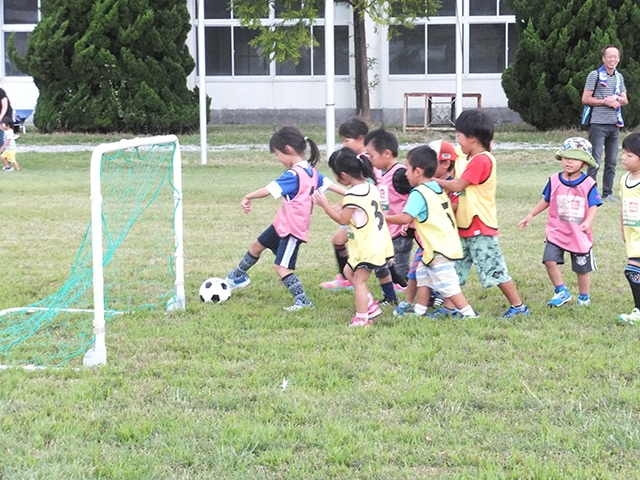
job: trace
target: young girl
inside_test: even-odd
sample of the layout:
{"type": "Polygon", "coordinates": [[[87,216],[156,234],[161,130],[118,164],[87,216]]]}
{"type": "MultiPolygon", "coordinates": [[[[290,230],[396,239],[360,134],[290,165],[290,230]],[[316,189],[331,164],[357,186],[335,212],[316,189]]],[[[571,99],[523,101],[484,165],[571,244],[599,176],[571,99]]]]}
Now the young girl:
{"type": "MultiPolygon", "coordinates": [[[[366,151],[365,139],[368,133],[368,126],[360,117],[352,117],[340,125],[339,130],[342,145],[357,153],[365,156],[370,159],[366,151]]],[[[339,271],[334,280],[321,283],[321,286],[334,291],[342,289],[348,289],[352,288],[351,282],[344,278],[342,273],[347,262],[347,230],[344,228],[340,228],[333,235],[332,240],[339,271]]],[[[398,303],[394,283],[392,266],[384,266],[374,271],[378,279],[383,293],[382,305],[390,304],[394,305],[398,303]]],[[[380,179],[379,171],[374,170],[375,181],[380,179]]],[[[399,289],[405,285],[397,285],[399,289]]]]}
{"type": "Polygon", "coordinates": [[[356,153],[349,148],[344,147],[331,155],[329,165],[339,183],[353,187],[346,193],[340,210],[333,208],[321,191],[316,191],[313,195],[313,200],[337,223],[349,226],[348,241],[348,260],[343,272],[354,287],[356,314],[351,321],[351,326],[358,327],[371,325],[372,319],[383,313],[368,291],[367,283],[372,270],[386,265],[393,256],[393,246],[388,228],[382,212],[379,193],[375,185],[375,176],[371,162],[366,155],[356,153]]]}
{"type": "Polygon", "coordinates": [[[268,248],[276,255],[274,269],[294,298],[293,306],[284,308],[288,311],[295,311],[312,305],[306,295],[299,279],[293,272],[295,268],[298,250],[301,244],[307,240],[313,207],[312,194],[315,190],[324,191],[328,189],[340,194],[346,193],[345,189],[335,184],[317,172],[315,166],[320,156],[317,144],[306,137],[295,127],[284,127],[274,134],[270,141],[270,150],[287,169],[280,177],[262,188],[247,194],[241,202],[242,209],[247,215],[251,210],[251,200],[272,195],[275,199],[282,197],[282,205],[273,224],[264,231],[251,245],[248,251],[235,269],[230,272],[226,280],[231,289],[246,287],[250,282],[247,272],[258,260],[263,251],[268,248]],[[304,152],[308,143],[312,156],[305,160],[304,152]]]}

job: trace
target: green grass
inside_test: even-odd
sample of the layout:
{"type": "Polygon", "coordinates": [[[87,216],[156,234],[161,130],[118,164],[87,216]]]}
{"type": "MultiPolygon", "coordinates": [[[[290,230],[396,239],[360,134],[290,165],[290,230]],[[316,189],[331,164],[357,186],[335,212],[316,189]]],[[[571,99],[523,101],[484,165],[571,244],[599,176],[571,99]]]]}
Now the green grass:
{"type": "MultiPolygon", "coordinates": [[[[77,358],[60,369],[38,371],[0,370],[0,478],[84,479],[89,478],[225,479],[324,478],[400,479],[405,478],[470,479],[631,479],[640,473],[640,372],[638,360],[639,329],[615,326],[616,316],[634,307],[623,272],[626,256],[619,229],[619,204],[604,204],[595,220],[595,252],[599,268],[592,276],[592,307],[584,309],[571,304],[552,311],[545,306],[553,291],[541,262],[544,234],[544,214],[523,233],[515,225],[538,200],[547,177],[561,167],[549,151],[496,151],[499,164],[499,215],[502,247],[519,292],[534,312],[531,317],[496,321],[508,305],[498,289],[482,290],[473,271],[464,293],[482,318],[474,322],[395,319],[388,310],[369,330],[348,328],[354,307],[351,293],[323,291],[317,284],[332,277],[335,270],[330,238],[336,227],[320,210],[315,212],[310,241],[300,251],[298,273],[315,307],[289,315],[282,310],[292,299],[273,271],[270,252],[251,271],[252,284],[221,305],[202,304],[196,296],[200,283],[209,276],[224,277],[243,255],[251,241],[273,220],[279,202],[269,199],[254,201],[254,211],[245,216],[238,205],[244,193],[265,185],[283,171],[271,154],[263,152],[212,153],[207,166],[200,166],[198,153],[183,154],[187,311],[168,316],[161,312],[140,312],[110,322],[107,332],[108,366],[84,370],[77,358]]],[[[88,152],[51,154],[21,153],[22,172],[0,175],[0,199],[3,209],[0,237],[1,309],[31,303],[55,291],[66,280],[89,215],[88,152]]],[[[270,129],[226,128],[219,143],[267,142],[270,129]]],[[[547,136],[527,131],[503,134],[551,145],[574,133],[550,132],[547,136]]],[[[576,276],[564,266],[565,281],[576,294],[576,276]]],[[[370,289],[380,295],[373,279],[370,289]]],[[[47,143],[62,143],[52,136],[47,143]]]]}

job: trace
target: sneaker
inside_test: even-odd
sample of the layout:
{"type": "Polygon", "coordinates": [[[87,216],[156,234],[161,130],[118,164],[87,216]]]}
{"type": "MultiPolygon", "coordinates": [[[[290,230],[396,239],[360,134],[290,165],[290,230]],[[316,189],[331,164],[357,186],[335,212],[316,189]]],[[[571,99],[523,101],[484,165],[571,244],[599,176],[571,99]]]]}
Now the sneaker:
{"type": "Polygon", "coordinates": [[[444,297],[437,292],[433,291],[432,290],[431,296],[428,303],[428,308],[437,308],[441,307],[444,303],[444,297]]]}
{"type": "Polygon", "coordinates": [[[337,274],[334,280],[320,283],[321,287],[334,291],[343,289],[347,289],[352,290],[353,288],[349,281],[344,278],[341,274],[337,274]]]}
{"type": "Polygon", "coordinates": [[[372,301],[368,306],[368,312],[369,320],[371,320],[383,314],[383,312],[379,305],[379,301],[372,301]]]}
{"type": "Polygon", "coordinates": [[[518,307],[510,306],[510,308],[500,317],[503,318],[512,318],[517,315],[523,315],[527,316],[531,314],[531,313],[526,304],[522,304],[522,305],[518,307]]]}
{"type": "Polygon", "coordinates": [[[386,297],[385,297],[377,303],[381,306],[398,305],[399,303],[398,299],[393,299],[386,297]]]}
{"type": "Polygon", "coordinates": [[[623,325],[634,325],[640,322],[640,309],[634,308],[630,314],[623,314],[619,315],[618,320],[618,324],[623,325]]]}
{"type": "Polygon", "coordinates": [[[560,291],[557,291],[547,305],[550,307],[559,307],[570,301],[572,297],[567,287],[563,287],[560,291]]]}
{"type": "Polygon", "coordinates": [[[360,319],[356,316],[354,316],[351,321],[349,326],[352,327],[367,327],[371,325],[373,323],[371,319],[360,319]]]}
{"type": "Polygon", "coordinates": [[[415,315],[415,311],[413,305],[405,301],[401,301],[398,305],[393,312],[394,317],[395,316],[399,316],[401,317],[405,315],[415,315]]]}
{"type": "Polygon", "coordinates": [[[404,293],[406,289],[407,288],[402,286],[399,284],[395,283],[393,284],[395,292],[398,293],[404,293]]]}
{"type": "Polygon", "coordinates": [[[293,303],[295,304],[289,307],[284,307],[284,310],[288,312],[292,312],[296,311],[313,306],[313,302],[301,302],[297,300],[293,303]]]}
{"type": "Polygon", "coordinates": [[[237,278],[233,276],[233,271],[230,271],[225,281],[232,291],[238,288],[244,288],[250,284],[250,279],[246,273],[237,278]]]}
{"type": "Polygon", "coordinates": [[[618,199],[612,195],[606,195],[601,198],[605,201],[612,202],[618,202],[618,199]]]}
{"type": "Polygon", "coordinates": [[[12,167],[6,166],[8,167],[3,167],[2,170],[5,171],[10,172],[8,171],[13,171],[14,169],[12,167]]]}
{"type": "Polygon", "coordinates": [[[426,313],[422,316],[430,318],[441,319],[447,317],[458,318],[462,318],[462,316],[457,309],[451,310],[445,307],[441,307],[434,312],[430,313],[426,313]]]}
{"type": "Polygon", "coordinates": [[[589,297],[587,296],[588,297],[579,296],[577,301],[577,305],[582,306],[589,306],[591,305],[591,301],[589,297]]]}

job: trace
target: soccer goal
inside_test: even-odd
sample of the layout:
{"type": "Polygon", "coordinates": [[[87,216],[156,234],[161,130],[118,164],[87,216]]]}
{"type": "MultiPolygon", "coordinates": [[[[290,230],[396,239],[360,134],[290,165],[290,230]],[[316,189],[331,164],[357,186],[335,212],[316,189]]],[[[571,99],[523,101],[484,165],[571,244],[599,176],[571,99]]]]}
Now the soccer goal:
{"type": "Polygon", "coordinates": [[[174,135],[127,140],[99,145],[92,153],[90,168],[90,192],[91,216],[69,277],[59,291],[32,305],[0,311],[0,353],[10,365],[33,365],[44,366],[59,365],[84,353],[83,365],[88,366],[102,365],[107,362],[106,325],[114,318],[143,309],[171,311],[185,309],[181,157],[178,138],[174,135]]]}

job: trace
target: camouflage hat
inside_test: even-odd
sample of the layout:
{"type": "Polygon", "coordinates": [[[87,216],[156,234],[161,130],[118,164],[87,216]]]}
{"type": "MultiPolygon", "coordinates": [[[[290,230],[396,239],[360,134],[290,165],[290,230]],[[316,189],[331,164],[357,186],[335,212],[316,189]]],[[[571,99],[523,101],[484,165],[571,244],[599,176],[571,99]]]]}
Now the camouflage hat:
{"type": "Polygon", "coordinates": [[[555,157],[558,160],[565,158],[580,160],[593,167],[598,167],[592,155],[592,144],[587,139],[580,137],[571,137],[564,141],[563,146],[556,152],[555,157]]]}

